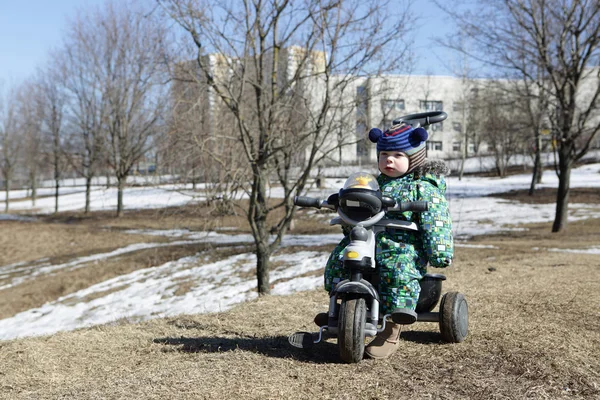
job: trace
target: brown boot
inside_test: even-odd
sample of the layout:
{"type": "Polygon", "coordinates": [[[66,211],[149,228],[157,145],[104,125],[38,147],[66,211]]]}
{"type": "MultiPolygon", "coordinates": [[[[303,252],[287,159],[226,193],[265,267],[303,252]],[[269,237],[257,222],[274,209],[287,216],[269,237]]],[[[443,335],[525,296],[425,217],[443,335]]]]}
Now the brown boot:
{"type": "Polygon", "coordinates": [[[393,323],[391,321],[386,323],[385,329],[375,337],[375,339],[369,343],[364,352],[370,357],[374,359],[381,359],[386,358],[393,354],[398,349],[400,341],[400,334],[402,325],[393,323]]]}

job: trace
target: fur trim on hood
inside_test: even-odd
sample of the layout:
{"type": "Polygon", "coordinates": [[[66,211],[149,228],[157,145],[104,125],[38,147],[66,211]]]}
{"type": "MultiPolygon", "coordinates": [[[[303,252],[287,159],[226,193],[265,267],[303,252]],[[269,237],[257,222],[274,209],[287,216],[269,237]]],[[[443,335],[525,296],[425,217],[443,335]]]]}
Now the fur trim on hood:
{"type": "Polygon", "coordinates": [[[415,177],[419,177],[423,176],[427,174],[431,174],[437,176],[442,176],[440,175],[448,176],[451,171],[444,161],[440,160],[426,160],[425,163],[415,168],[413,172],[415,177]]]}

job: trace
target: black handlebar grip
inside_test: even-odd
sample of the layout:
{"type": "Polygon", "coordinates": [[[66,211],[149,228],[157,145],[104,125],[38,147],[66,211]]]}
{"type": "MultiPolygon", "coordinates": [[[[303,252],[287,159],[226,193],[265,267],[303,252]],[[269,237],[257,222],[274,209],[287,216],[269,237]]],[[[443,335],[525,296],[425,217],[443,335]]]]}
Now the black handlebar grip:
{"type": "Polygon", "coordinates": [[[423,212],[428,211],[429,202],[425,201],[413,201],[411,202],[403,202],[399,205],[399,209],[403,212],[409,211],[416,212],[423,212]]]}
{"type": "Polygon", "coordinates": [[[294,199],[294,203],[296,206],[305,207],[313,207],[320,208],[321,206],[321,201],[319,198],[315,198],[304,196],[296,196],[294,199]]]}

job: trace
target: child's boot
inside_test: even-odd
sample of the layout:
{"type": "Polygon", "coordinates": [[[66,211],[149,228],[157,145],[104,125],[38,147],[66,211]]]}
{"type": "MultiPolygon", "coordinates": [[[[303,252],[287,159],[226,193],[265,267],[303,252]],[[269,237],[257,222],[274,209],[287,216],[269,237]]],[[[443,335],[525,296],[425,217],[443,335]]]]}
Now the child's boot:
{"type": "Polygon", "coordinates": [[[391,321],[386,323],[385,329],[375,337],[375,339],[369,343],[365,349],[365,353],[370,357],[374,359],[381,359],[386,358],[393,354],[399,348],[401,329],[402,325],[393,323],[391,321]]]}

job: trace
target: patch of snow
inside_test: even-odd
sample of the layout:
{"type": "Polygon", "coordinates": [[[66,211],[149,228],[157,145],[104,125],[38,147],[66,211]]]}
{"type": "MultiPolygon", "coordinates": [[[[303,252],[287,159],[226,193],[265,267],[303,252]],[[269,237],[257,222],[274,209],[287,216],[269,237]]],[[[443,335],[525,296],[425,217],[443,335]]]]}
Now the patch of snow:
{"type": "Polygon", "coordinates": [[[484,245],[470,244],[458,242],[454,242],[454,247],[471,248],[481,248],[494,249],[498,249],[499,247],[492,245],[484,245]]]}
{"type": "MultiPolygon", "coordinates": [[[[203,254],[187,257],[158,266],[139,270],[105,281],[30,310],[25,311],[0,321],[0,341],[25,336],[51,334],[59,331],[111,322],[124,317],[140,319],[172,315],[224,311],[236,304],[257,297],[255,278],[245,278],[255,267],[256,259],[253,254],[247,253],[233,256],[214,263],[201,265],[203,254]],[[192,282],[193,286],[185,293],[176,295],[177,282],[192,282]],[[99,296],[87,301],[90,296],[99,296]]],[[[300,274],[321,269],[328,257],[327,253],[304,251],[272,257],[273,261],[285,264],[271,273],[271,281],[286,280],[275,285],[274,292],[284,294],[292,291],[313,289],[322,284],[322,277],[294,278],[300,274]]]]}
{"type": "Polygon", "coordinates": [[[24,216],[13,214],[8,214],[0,213],[0,220],[7,221],[14,221],[29,222],[36,221],[36,219],[31,217],[24,216]]]}
{"type": "Polygon", "coordinates": [[[548,251],[555,252],[576,253],[583,254],[596,254],[600,255],[600,247],[590,247],[592,248],[584,249],[566,249],[552,248],[548,249],[548,251]]]}

